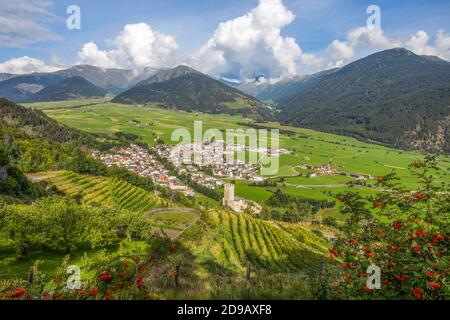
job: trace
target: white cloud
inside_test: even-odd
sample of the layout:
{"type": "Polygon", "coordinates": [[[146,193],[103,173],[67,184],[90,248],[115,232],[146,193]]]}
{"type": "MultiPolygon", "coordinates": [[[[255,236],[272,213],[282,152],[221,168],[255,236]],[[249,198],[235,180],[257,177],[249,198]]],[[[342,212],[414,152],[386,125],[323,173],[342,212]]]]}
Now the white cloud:
{"type": "Polygon", "coordinates": [[[405,44],[406,47],[417,54],[422,55],[435,55],[436,53],[436,49],[428,45],[430,38],[428,34],[424,31],[420,30],[422,31],[419,31],[408,40],[405,44]]]}
{"type": "Polygon", "coordinates": [[[446,34],[444,30],[438,30],[435,39],[434,46],[430,44],[431,37],[424,31],[422,30],[413,35],[405,44],[405,47],[419,55],[432,55],[437,56],[443,59],[450,60],[450,35],[446,34]]]}
{"type": "Polygon", "coordinates": [[[100,50],[96,44],[92,42],[86,43],[78,54],[78,63],[83,64],[90,64],[107,68],[122,68],[138,70],[148,67],[156,68],[173,66],[180,61],[179,46],[175,38],[164,34],[154,30],[147,23],[127,24],[112,43],[113,48],[110,50],[100,50]]]}
{"type": "Polygon", "coordinates": [[[47,27],[48,23],[58,22],[58,18],[49,12],[48,8],[52,3],[52,1],[24,0],[0,0],[0,47],[8,48],[23,47],[30,44],[41,42],[62,40],[62,37],[58,36],[47,27]]]}
{"type": "Polygon", "coordinates": [[[441,57],[445,59],[450,61],[450,34],[446,34],[444,30],[440,29],[442,30],[438,30],[436,37],[436,42],[435,42],[437,50],[437,54],[441,57]]]}
{"type": "Polygon", "coordinates": [[[213,36],[198,52],[191,56],[188,62],[194,67],[216,76],[225,73],[233,74],[243,79],[250,78],[263,74],[270,78],[277,78],[297,76],[303,64],[316,68],[322,61],[310,54],[304,54],[294,38],[281,36],[282,29],[292,23],[295,18],[294,14],[285,7],[281,0],[260,0],[258,6],[243,16],[221,23],[215,31],[213,36]]]}
{"type": "Polygon", "coordinates": [[[326,60],[328,60],[328,67],[339,67],[362,56],[378,51],[393,48],[401,45],[400,42],[392,40],[385,36],[382,29],[370,27],[359,27],[349,31],[345,41],[335,40],[331,43],[327,49],[327,55],[326,60]]]}
{"type": "Polygon", "coordinates": [[[0,73],[22,74],[26,74],[36,72],[54,72],[60,69],[49,65],[46,65],[43,61],[26,56],[18,58],[12,59],[0,64],[0,73]]]}

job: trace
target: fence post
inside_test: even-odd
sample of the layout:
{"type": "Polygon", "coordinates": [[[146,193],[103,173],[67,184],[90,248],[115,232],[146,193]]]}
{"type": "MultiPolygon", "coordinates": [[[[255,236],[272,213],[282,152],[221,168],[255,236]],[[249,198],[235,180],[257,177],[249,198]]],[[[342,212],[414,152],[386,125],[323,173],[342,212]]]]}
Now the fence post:
{"type": "Polygon", "coordinates": [[[251,267],[250,262],[247,262],[246,279],[246,286],[247,290],[250,289],[251,281],[251,267]]]}
{"type": "Polygon", "coordinates": [[[179,287],[179,277],[180,269],[180,265],[176,265],[175,270],[176,274],[175,272],[175,286],[177,290],[179,287]]]}
{"type": "Polygon", "coordinates": [[[33,284],[34,276],[34,270],[35,272],[34,268],[35,270],[34,266],[32,266],[29,271],[28,276],[28,284],[31,286],[33,284]]]}

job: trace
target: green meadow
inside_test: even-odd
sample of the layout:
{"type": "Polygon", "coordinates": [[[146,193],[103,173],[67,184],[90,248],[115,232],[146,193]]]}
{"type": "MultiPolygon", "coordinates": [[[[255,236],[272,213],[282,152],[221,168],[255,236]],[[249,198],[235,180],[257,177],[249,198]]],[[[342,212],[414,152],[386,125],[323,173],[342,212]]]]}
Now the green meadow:
{"type": "MultiPolygon", "coordinates": [[[[311,178],[300,176],[306,171],[298,168],[298,164],[308,164],[316,166],[328,164],[349,174],[354,173],[369,175],[374,177],[386,175],[395,170],[403,184],[412,190],[417,186],[415,177],[410,174],[408,167],[413,161],[424,157],[424,154],[396,149],[359,141],[353,138],[329,134],[306,129],[283,126],[277,123],[256,123],[252,120],[239,116],[204,114],[162,109],[155,106],[134,106],[114,104],[104,100],[77,100],[71,101],[30,104],[26,106],[41,110],[60,122],[72,127],[94,133],[114,133],[119,131],[136,134],[143,141],[151,145],[155,144],[155,137],[160,137],[168,144],[176,144],[178,141],[171,141],[172,131],[185,127],[193,134],[194,121],[203,121],[203,131],[210,129],[246,129],[253,125],[280,129],[280,146],[291,150],[290,154],[280,156],[280,164],[279,177],[284,177],[286,185],[280,188],[287,193],[317,199],[332,199],[332,195],[349,189],[346,183],[351,182],[351,178],[339,175],[311,178]]],[[[265,202],[273,192],[270,188],[256,187],[247,182],[239,181],[236,187],[237,195],[259,202],[265,202]]],[[[440,170],[434,173],[437,183],[449,183],[450,157],[440,155],[440,170]]],[[[354,189],[366,195],[376,194],[376,180],[369,180],[366,187],[354,187],[354,189]]]]}

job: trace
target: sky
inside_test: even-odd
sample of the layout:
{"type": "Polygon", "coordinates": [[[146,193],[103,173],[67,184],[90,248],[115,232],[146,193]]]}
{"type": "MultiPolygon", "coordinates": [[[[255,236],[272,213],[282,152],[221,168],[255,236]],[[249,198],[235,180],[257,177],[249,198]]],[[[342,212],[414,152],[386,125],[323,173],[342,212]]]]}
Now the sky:
{"type": "Polygon", "coordinates": [[[403,1],[381,0],[214,0],[129,0],[125,1],[91,0],[0,0],[0,73],[23,73],[52,71],[78,64],[89,64],[105,67],[133,69],[172,67],[183,63],[216,77],[222,76],[243,81],[258,77],[259,81],[273,81],[341,66],[374,52],[395,47],[405,47],[418,54],[435,55],[450,61],[450,0],[415,0],[403,1]],[[70,15],[66,11],[71,4],[80,7],[80,29],[68,29],[66,23],[70,15]],[[380,14],[368,24],[368,18],[379,11],[366,12],[370,5],[378,6],[380,14]]]}

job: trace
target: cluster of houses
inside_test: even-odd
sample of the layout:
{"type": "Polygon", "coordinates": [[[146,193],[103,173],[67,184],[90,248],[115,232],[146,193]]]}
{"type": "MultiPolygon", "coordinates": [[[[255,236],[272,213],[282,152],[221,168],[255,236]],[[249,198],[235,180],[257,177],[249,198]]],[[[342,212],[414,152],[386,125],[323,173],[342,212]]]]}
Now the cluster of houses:
{"type": "MultiPolygon", "coordinates": [[[[164,145],[158,145],[154,149],[160,157],[173,164],[178,175],[189,175],[194,182],[207,188],[215,190],[223,187],[225,179],[257,181],[265,180],[257,174],[258,167],[238,160],[231,163],[225,163],[221,165],[208,162],[198,165],[193,162],[180,161],[180,150],[178,146],[172,147],[164,145]]],[[[193,191],[176,176],[170,175],[169,170],[145,149],[134,144],[129,147],[116,149],[113,153],[105,153],[93,152],[93,156],[98,158],[109,167],[114,165],[125,168],[142,176],[151,178],[155,183],[169,188],[174,191],[182,192],[188,195],[193,195],[193,191]]]]}
{"type": "Polygon", "coordinates": [[[149,177],[157,184],[168,188],[174,191],[181,192],[189,196],[193,196],[194,194],[193,190],[187,186],[175,176],[171,175],[165,167],[143,148],[136,145],[129,146],[131,147],[116,149],[114,153],[105,153],[93,152],[93,156],[98,158],[106,165],[110,167],[114,165],[125,168],[143,177],[149,177]]]}
{"type": "Polygon", "coordinates": [[[341,175],[345,175],[354,179],[354,180],[361,181],[372,180],[375,178],[371,175],[362,174],[356,173],[352,173],[348,174],[341,170],[332,167],[328,164],[323,164],[319,166],[315,166],[308,164],[301,164],[296,167],[306,170],[312,170],[305,175],[310,178],[314,178],[322,176],[330,176],[338,174],[341,175]]]}
{"type": "Polygon", "coordinates": [[[208,175],[202,171],[199,170],[196,166],[192,165],[187,165],[183,167],[178,167],[178,173],[181,174],[188,174],[190,175],[192,180],[201,185],[210,189],[214,190],[219,188],[223,186],[224,182],[224,181],[213,176],[208,175]]]}
{"type": "Polygon", "coordinates": [[[157,152],[165,159],[170,162],[182,173],[186,172],[190,174],[196,183],[213,188],[223,186],[223,179],[240,180],[254,181],[255,182],[264,180],[264,178],[258,174],[258,165],[246,162],[235,158],[235,152],[242,151],[246,152],[245,148],[241,150],[239,146],[237,145],[224,151],[220,142],[207,142],[203,143],[182,144],[171,147],[163,145],[156,147],[157,152]],[[206,168],[210,174],[204,174],[206,168]]]}

